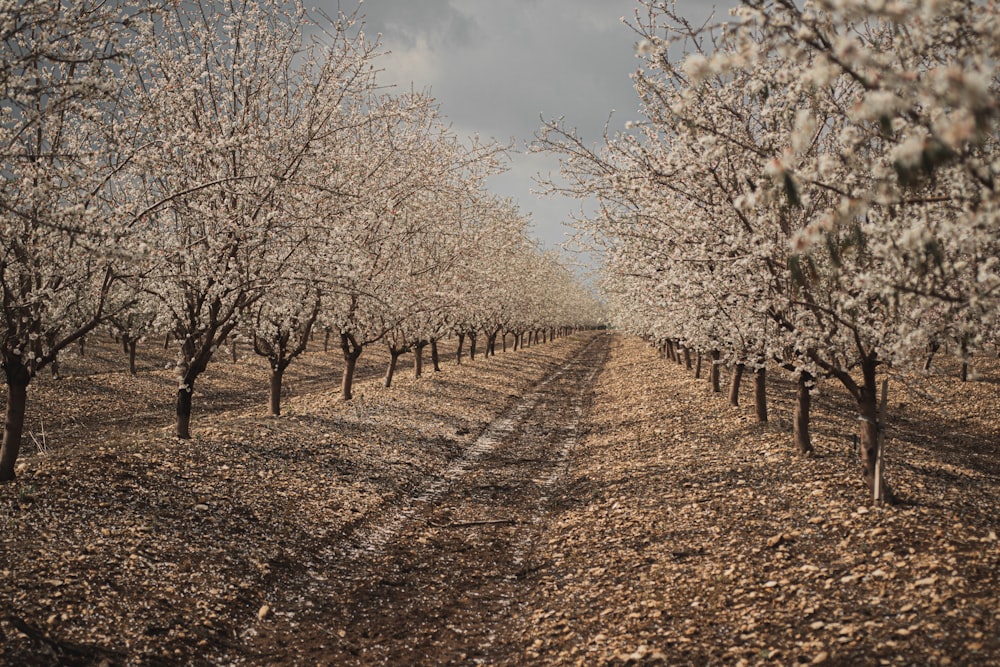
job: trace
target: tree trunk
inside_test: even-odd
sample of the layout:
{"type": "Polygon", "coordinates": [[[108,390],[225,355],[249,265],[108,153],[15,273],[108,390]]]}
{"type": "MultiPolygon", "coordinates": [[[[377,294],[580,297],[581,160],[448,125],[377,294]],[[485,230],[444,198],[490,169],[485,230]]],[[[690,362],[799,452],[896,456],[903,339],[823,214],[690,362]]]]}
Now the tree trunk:
{"type": "Polygon", "coordinates": [[[730,388],[728,397],[729,403],[733,406],[739,406],[739,395],[740,387],[745,369],[745,364],[741,363],[737,363],[735,366],[730,383],[730,388]]]}
{"type": "MultiPolygon", "coordinates": [[[[864,480],[870,491],[874,493],[876,489],[875,481],[878,473],[878,465],[880,433],[885,425],[879,421],[886,416],[879,414],[878,393],[876,382],[876,359],[873,355],[863,359],[861,365],[864,382],[858,394],[859,428],[859,437],[864,480]]],[[[881,485],[882,496],[885,502],[891,504],[895,503],[895,497],[883,478],[881,485]]]]}
{"type": "Polygon", "coordinates": [[[398,350],[394,347],[390,347],[390,359],[387,368],[384,380],[384,386],[389,389],[391,386],[398,358],[402,354],[402,350],[398,350]]]}
{"type": "Polygon", "coordinates": [[[129,369],[130,375],[135,376],[137,375],[136,366],[136,354],[137,340],[133,338],[130,338],[128,344],[128,349],[129,369]]]}
{"type": "Polygon", "coordinates": [[[520,334],[516,332],[512,334],[513,338],[513,351],[516,352],[520,347],[520,334]]]}
{"type": "Polygon", "coordinates": [[[177,392],[175,435],[181,439],[190,439],[190,422],[192,410],[193,390],[196,379],[205,371],[215,349],[217,345],[223,344],[231,331],[231,327],[213,330],[199,345],[191,337],[182,342],[182,351],[184,356],[185,370],[181,379],[182,385],[177,392]]]}
{"type": "Polygon", "coordinates": [[[469,357],[471,361],[474,361],[476,356],[477,350],[477,333],[473,332],[469,332],[468,334],[470,346],[469,347],[469,357]]]}
{"type": "Polygon", "coordinates": [[[163,349],[168,351],[171,338],[170,334],[168,333],[164,335],[164,338],[163,349]]]}
{"type": "Polygon", "coordinates": [[[885,431],[887,412],[888,379],[884,378],[882,382],[877,417],[878,430],[877,437],[877,457],[875,469],[873,498],[876,503],[894,502],[894,498],[887,496],[889,492],[884,479],[884,453],[885,431]]]}
{"type": "Polygon", "coordinates": [[[754,371],[754,387],[755,409],[756,417],[758,423],[767,423],[768,419],[767,409],[766,388],[766,367],[760,367],[754,371]]]}
{"type": "Polygon", "coordinates": [[[438,346],[436,338],[432,338],[430,342],[431,348],[431,357],[433,368],[435,372],[440,372],[440,362],[438,346]]]}
{"type": "Polygon", "coordinates": [[[931,367],[933,357],[936,354],[940,347],[939,343],[936,341],[931,341],[928,345],[928,352],[926,360],[923,367],[924,371],[929,371],[931,367]]]}
{"type": "Polygon", "coordinates": [[[190,423],[192,408],[193,382],[188,382],[186,386],[178,389],[176,403],[176,413],[175,434],[178,439],[190,439],[190,423]]]}
{"type": "Polygon", "coordinates": [[[797,452],[803,455],[809,455],[813,451],[809,429],[811,398],[809,387],[813,378],[811,374],[806,372],[800,372],[797,380],[796,401],[796,406],[794,414],[793,433],[794,444],[797,452]]]}
{"type": "Polygon", "coordinates": [[[326,328],[324,338],[323,351],[328,353],[329,347],[329,342],[331,334],[331,330],[326,328]]]}
{"type": "Polygon", "coordinates": [[[461,331],[458,335],[458,339],[456,357],[456,361],[457,365],[461,365],[463,348],[465,337],[465,333],[461,331]]]}
{"type": "Polygon", "coordinates": [[[423,367],[423,350],[427,343],[425,342],[417,342],[414,347],[414,375],[416,379],[422,377],[423,367]]]}
{"type": "Polygon", "coordinates": [[[692,370],[692,363],[690,351],[688,347],[683,348],[684,359],[684,363],[687,370],[692,370]]]}
{"type": "Polygon", "coordinates": [[[353,396],[352,392],[354,375],[357,361],[361,355],[363,347],[359,345],[353,346],[346,333],[341,335],[342,340],[341,345],[345,361],[345,366],[343,375],[341,395],[343,400],[351,400],[353,396]]]}
{"type": "Polygon", "coordinates": [[[673,359],[674,354],[673,349],[673,345],[672,341],[668,340],[662,344],[660,351],[663,358],[673,359]]]}
{"type": "Polygon", "coordinates": [[[721,393],[720,380],[720,366],[719,361],[721,356],[720,351],[714,349],[711,353],[712,366],[711,364],[709,379],[712,393],[721,393]]]}
{"type": "Polygon", "coordinates": [[[0,447],[0,482],[15,480],[15,464],[19,454],[23,433],[27,394],[27,388],[30,380],[30,376],[26,368],[18,361],[10,364],[13,368],[5,367],[7,390],[7,400],[5,422],[2,443],[0,447]]]}
{"type": "Polygon", "coordinates": [[[281,397],[283,374],[285,369],[280,366],[271,368],[269,386],[269,416],[278,417],[281,413],[281,397]]]}
{"type": "Polygon", "coordinates": [[[700,351],[698,351],[696,357],[696,361],[695,372],[694,376],[696,380],[701,378],[702,364],[702,355],[700,351]]]}
{"type": "Polygon", "coordinates": [[[502,352],[505,353],[507,352],[507,348],[506,333],[505,331],[502,335],[502,352]]]}
{"type": "Polygon", "coordinates": [[[962,358],[962,363],[960,373],[960,378],[962,382],[967,382],[969,377],[968,348],[968,337],[967,335],[962,338],[960,350],[962,358]]]}
{"type": "Polygon", "coordinates": [[[231,360],[233,364],[237,363],[238,357],[238,353],[237,342],[234,337],[230,344],[231,350],[231,360]]]}

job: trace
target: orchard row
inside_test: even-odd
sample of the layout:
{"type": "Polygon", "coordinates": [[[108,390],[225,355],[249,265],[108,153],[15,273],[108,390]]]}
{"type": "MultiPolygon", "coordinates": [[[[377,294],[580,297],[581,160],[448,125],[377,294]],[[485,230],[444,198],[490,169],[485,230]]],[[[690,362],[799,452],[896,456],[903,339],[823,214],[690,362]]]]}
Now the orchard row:
{"type": "Polygon", "coordinates": [[[495,336],[594,324],[597,304],[556,257],[540,250],[527,234],[528,222],[513,203],[488,193],[484,181],[504,168],[508,146],[454,136],[430,97],[419,93],[389,94],[377,84],[378,43],[365,38],[354,16],[314,19],[297,0],[163,2],[38,0],[0,3],[2,189],[0,193],[0,344],[8,401],[0,463],[0,480],[14,478],[29,382],[67,347],[96,328],[108,328],[127,345],[155,333],[179,341],[176,435],[188,438],[193,386],[222,344],[238,336],[269,361],[272,372],[272,412],[278,413],[282,373],[303,350],[315,327],[337,336],[347,362],[342,395],[350,399],[354,364],[367,346],[387,343],[394,353],[433,344],[442,335],[495,336]]]}
{"type": "Polygon", "coordinates": [[[634,76],[642,120],[593,149],[558,121],[545,126],[537,147],[561,155],[566,180],[550,187],[600,201],[595,213],[577,224],[607,256],[604,284],[613,323],[663,344],[710,355],[714,362],[756,370],[761,383],[768,363],[780,365],[798,377],[800,402],[795,438],[799,450],[809,452],[808,405],[810,388],[821,378],[838,380],[856,400],[865,480],[875,490],[878,474],[880,368],[919,373],[938,349],[956,350],[967,363],[971,355],[995,343],[1000,299],[1000,158],[997,153],[1000,106],[1000,5],[948,0],[748,0],[723,21],[694,26],[658,0],[643,0],[633,23],[641,64],[634,76]]]}

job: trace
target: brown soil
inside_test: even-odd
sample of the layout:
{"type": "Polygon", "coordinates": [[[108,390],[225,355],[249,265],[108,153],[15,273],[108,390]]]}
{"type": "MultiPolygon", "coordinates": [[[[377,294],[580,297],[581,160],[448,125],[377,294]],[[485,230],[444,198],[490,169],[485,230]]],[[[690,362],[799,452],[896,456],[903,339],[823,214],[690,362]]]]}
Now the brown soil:
{"type": "Polygon", "coordinates": [[[30,388],[26,451],[16,482],[0,486],[0,661],[10,665],[325,664],[797,664],[1000,665],[1000,602],[997,581],[1000,492],[1000,365],[986,361],[976,382],[960,383],[949,376],[892,378],[887,473],[904,505],[880,509],[868,503],[850,441],[856,422],[842,392],[827,384],[814,402],[814,458],[795,458],[790,446],[791,386],[773,374],[770,426],[752,423],[752,406],[733,408],[680,366],[660,359],[640,341],[601,334],[581,334],[456,367],[449,347],[443,371],[417,380],[401,368],[391,391],[378,386],[386,354],[366,351],[354,402],[336,400],[341,359],[315,350],[290,368],[284,417],[265,419],[266,372],[258,359],[218,360],[196,387],[193,441],[170,438],[173,382],[160,346],[144,345],[140,376],[128,377],[120,351],[101,343],[63,363],[64,380],[41,379],[30,388]]]}

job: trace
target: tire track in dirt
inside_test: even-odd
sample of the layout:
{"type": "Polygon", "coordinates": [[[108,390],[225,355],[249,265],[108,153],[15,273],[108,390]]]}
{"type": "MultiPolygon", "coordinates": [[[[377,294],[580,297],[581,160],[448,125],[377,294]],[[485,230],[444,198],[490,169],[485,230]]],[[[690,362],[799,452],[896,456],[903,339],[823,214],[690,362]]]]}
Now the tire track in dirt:
{"type": "Polygon", "coordinates": [[[269,663],[279,664],[381,665],[518,664],[527,647],[511,644],[509,628],[524,593],[535,544],[541,539],[551,518],[552,495],[565,474],[578,441],[578,428],[596,377],[608,355],[610,335],[598,334],[557,370],[547,376],[483,431],[461,456],[422,485],[407,502],[381,521],[359,529],[323,560],[338,563],[326,574],[323,600],[313,600],[294,637],[274,638],[261,648],[269,663]]]}
{"type": "MultiPolygon", "coordinates": [[[[577,381],[592,350],[604,337],[596,336],[572,358],[540,382],[502,415],[489,424],[465,452],[442,472],[431,476],[411,497],[409,502],[382,520],[358,529],[342,547],[341,558],[353,560],[365,554],[374,555],[382,551],[392,538],[426,506],[436,502],[443,493],[470,472],[477,463],[521,430],[527,420],[534,417],[537,408],[553,390],[553,386],[563,387],[567,378],[577,381]]],[[[581,403],[576,408],[576,420],[566,428],[575,434],[576,423],[582,413],[581,403]]],[[[591,386],[597,368],[582,385],[591,386]]],[[[560,454],[564,458],[568,450],[570,439],[560,454]]],[[[573,396],[580,400],[582,394],[573,396]]]]}

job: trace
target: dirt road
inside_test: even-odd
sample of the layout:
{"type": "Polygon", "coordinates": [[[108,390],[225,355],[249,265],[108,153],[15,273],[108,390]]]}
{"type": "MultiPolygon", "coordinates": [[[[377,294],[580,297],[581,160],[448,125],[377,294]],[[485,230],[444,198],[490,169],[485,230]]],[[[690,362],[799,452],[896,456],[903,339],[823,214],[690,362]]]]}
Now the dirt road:
{"type": "Polygon", "coordinates": [[[429,477],[404,502],[325,551],[330,566],[322,575],[321,594],[291,612],[295,624],[277,623],[257,637],[259,658],[277,664],[397,665],[484,664],[515,664],[524,647],[509,645],[507,627],[525,596],[526,575],[534,569],[533,548],[545,536],[552,500],[577,443],[578,429],[594,380],[607,355],[610,336],[598,335],[562,366],[550,374],[489,425],[447,469],[429,477]]]}

